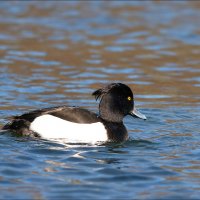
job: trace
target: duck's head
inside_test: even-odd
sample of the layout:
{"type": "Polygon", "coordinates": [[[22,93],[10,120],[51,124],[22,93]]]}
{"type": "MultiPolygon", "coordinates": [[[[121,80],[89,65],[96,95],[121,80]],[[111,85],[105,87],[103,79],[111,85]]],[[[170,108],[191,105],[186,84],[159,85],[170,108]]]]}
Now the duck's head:
{"type": "Polygon", "coordinates": [[[127,85],[120,83],[112,83],[100,89],[96,90],[93,94],[95,96],[96,100],[100,98],[99,109],[99,114],[101,118],[107,121],[114,122],[121,122],[126,115],[130,115],[134,117],[137,117],[142,119],[146,119],[146,116],[137,111],[134,105],[134,99],[133,94],[131,90],[127,85]]]}

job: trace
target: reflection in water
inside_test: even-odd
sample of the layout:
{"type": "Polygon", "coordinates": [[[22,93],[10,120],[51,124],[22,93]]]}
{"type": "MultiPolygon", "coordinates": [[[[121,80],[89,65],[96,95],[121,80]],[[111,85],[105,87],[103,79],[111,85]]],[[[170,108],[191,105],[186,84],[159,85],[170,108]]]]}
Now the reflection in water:
{"type": "Polygon", "coordinates": [[[175,2],[149,1],[142,2],[136,1],[92,1],[88,2],[76,1],[59,2],[47,1],[38,3],[33,1],[2,1],[0,5],[0,72],[1,126],[7,121],[6,117],[41,107],[46,107],[63,104],[83,106],[91,110],[98,111],[97,104],[90,94],[102,85],[112,82],[122,82],[129,85],[134,91],[136,104],[148,118],[145,122],[127,117],[124,121],[129,131],[130,141],[123,144],[96,145],[70,144],[63,141],[30,140],[29,138],[17,138],[4,133],[0,134],[1,165],[0,170],[0,188],[2,198],[59,199],[64,198],[77,199],[81,197],[91,199],[101,199],[105,191],[108,199],[141,199],[180,199],[184,198],[193,199],[199,199],[199,128],[200,110],[199,101],[200,71],[199,66],[200,40],[199,31],[200,3],[196,1],[179,1],[175,2]]]}

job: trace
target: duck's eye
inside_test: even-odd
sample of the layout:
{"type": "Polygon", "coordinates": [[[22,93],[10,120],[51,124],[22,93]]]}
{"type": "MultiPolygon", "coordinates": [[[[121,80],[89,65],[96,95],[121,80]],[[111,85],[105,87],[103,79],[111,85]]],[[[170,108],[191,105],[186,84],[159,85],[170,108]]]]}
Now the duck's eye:
{"type": "Polygon", "coordinates": [[[127,97],[128,101],[131,101],[133,99],[129,96],[127,97]]]}

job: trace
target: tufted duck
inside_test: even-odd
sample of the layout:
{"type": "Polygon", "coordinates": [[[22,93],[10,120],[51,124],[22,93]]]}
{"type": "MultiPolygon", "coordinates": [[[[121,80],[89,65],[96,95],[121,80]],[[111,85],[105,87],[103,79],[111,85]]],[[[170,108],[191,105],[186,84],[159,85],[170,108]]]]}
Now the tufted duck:
{"type": "Polygon", "coordinates": [[[128,140],[128,134],[126,129],[123,123],[123,118],[127,115],[129,115],[143,119],[146,119],[145,115],[136,110],[134,106],[134,99],[133,94],[131,90],[127,85],[120,83],[113,83],[95,91],[91,94],[95,96],[96,100],[100,99],[99,108],[99,113],[98,115],[85,109],[77,107],[72,107],[64,106],[54,107],[37,110],[17,116],[12,117],[12,121],[5,125],[2,129],[5,130],[9,130],[15,133],[25,136],[36,136],[44,138],[49,138],[60,139],[64,138],[71,142],[77,142],[94,143],[100,141],[122,142],[128,140]]]}

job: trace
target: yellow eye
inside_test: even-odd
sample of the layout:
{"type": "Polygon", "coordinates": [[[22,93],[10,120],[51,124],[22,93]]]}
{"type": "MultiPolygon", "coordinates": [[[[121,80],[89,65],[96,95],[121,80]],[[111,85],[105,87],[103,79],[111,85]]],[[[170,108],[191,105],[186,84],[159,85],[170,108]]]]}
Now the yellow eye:
{"type": "Polygon", "coordinates": [[[133,100],[132,99],[129,95],[127,99],[129,100],[127,101],[129,101],[133,100]]]}

